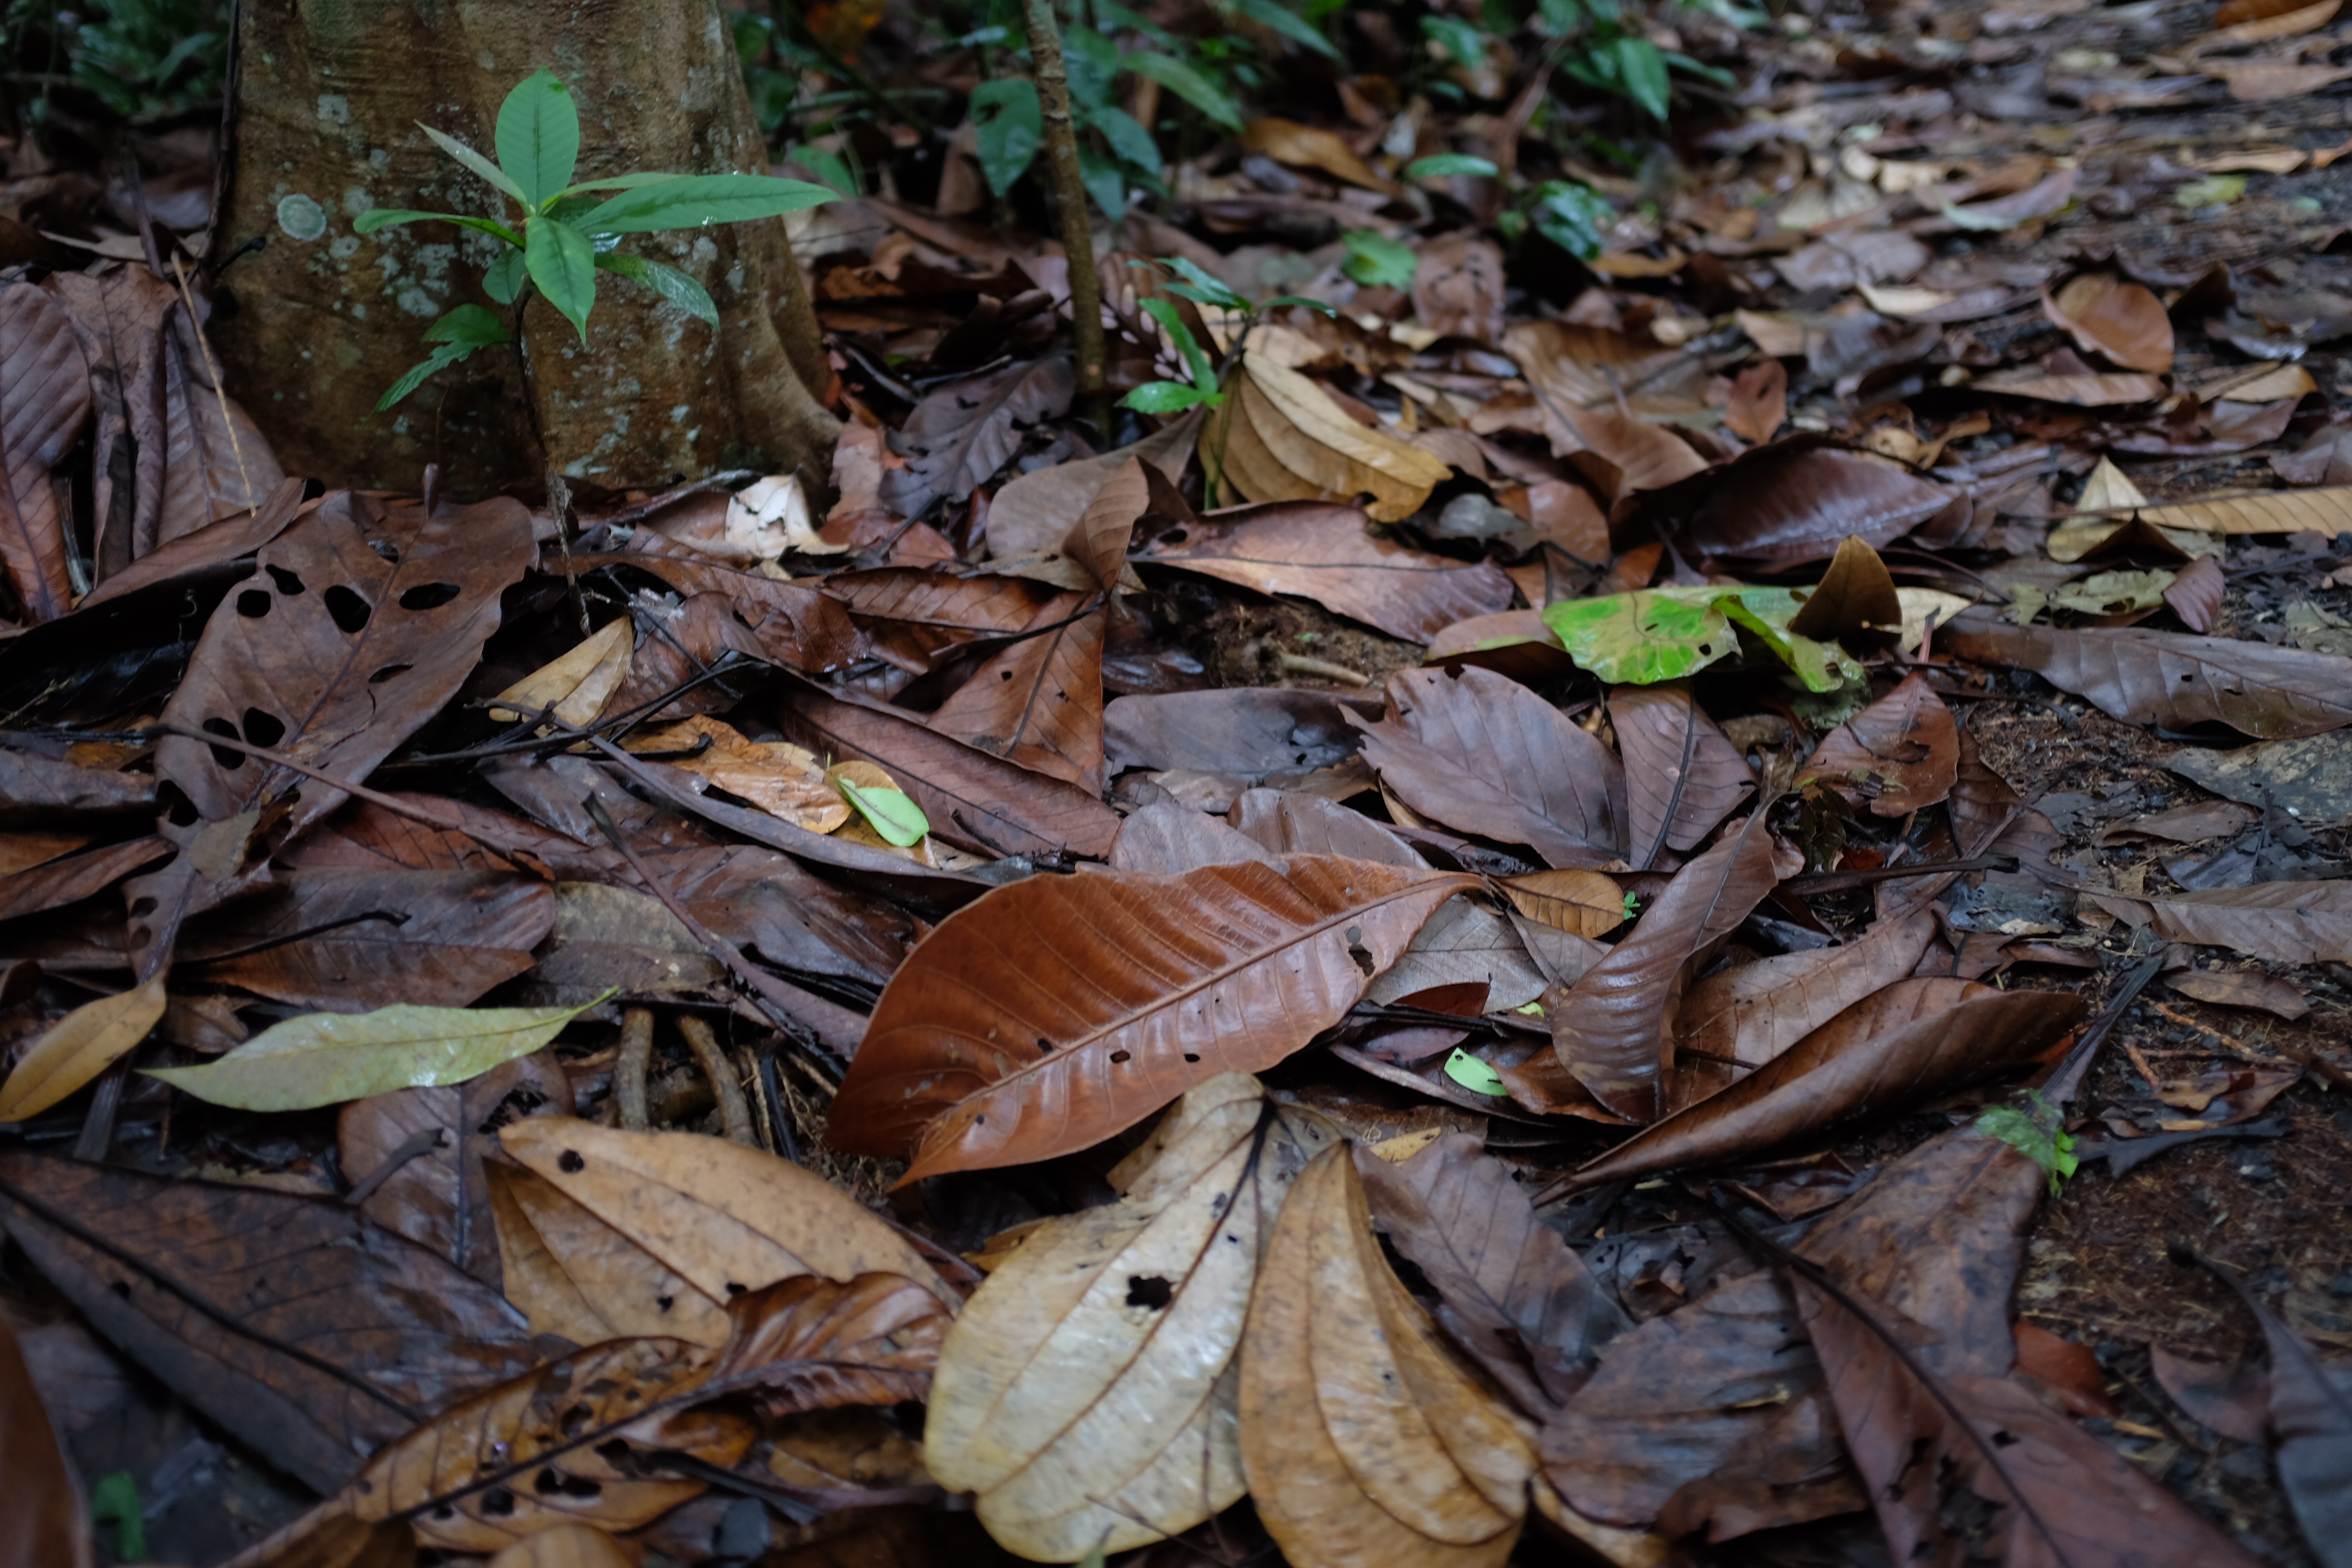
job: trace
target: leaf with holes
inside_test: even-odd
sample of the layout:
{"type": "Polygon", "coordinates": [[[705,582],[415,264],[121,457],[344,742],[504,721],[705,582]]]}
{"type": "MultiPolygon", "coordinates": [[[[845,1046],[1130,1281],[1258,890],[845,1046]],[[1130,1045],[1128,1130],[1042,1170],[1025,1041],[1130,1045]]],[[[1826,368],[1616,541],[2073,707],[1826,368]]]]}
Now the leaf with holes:
{"type": "Polygon", "coordinates": [[[845,1151],[913,1159],[904,1182],[947,1171],[1029,1163],[1087,1147],[1134,1124],[1219,1071],[1260,1071],[1290,1055],[1343,1016],[1448,896],[1475,885],[1476,879],[1318,856],[1292,856],[1283,865],[1221,865],[1168,877],[1118,874],[1030,879],[991,893],[941,923],[891,979],[832,1109],[827,1135],[845,1151]]]}
{"type": "Polygon", "coordinates": [[[1034,631],[988,659],[929,718],[930,728],[979,750],[1099,795],[1104,782],[1102,655],[1108,628],[1108,608],[1087,613],[1087,595],[1064,594],[1037,611],[1034,631]]]}
{"type": "Polygon", "coordinates": [[[1119,1201],[1043,1222],[988,1279],[961,1313],[941,1352],[925,1434],[925,1465],[942,1486],[978,1494],[978,1515],[998,1543],[1035,1561],[1075,1562],[1092,1552],[1120,1552],[1186,1529],[1237,1500],[1244,1489],[1235,1430],[1235,1361],[1253,1286],[1291,1183],[1308,1160],[1338,1139],[1338,1131],[1314,1111],[1274,1105],[1253,1078],[1227,1072],[1190,1089],[1147,1142],[1111,1173],[1119,1201]]]}

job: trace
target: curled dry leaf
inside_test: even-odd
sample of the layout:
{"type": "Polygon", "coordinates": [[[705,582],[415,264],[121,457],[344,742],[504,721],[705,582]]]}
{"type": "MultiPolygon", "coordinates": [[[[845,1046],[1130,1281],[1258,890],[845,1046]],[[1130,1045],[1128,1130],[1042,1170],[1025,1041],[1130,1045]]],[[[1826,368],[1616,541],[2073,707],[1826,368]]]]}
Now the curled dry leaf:
{"type": "Polygon", "coordinates": [[[992,477],[1019,450],[1024,427],[1066,412],[1076,383],[1073,363],[1066,356],[1055,355],[950,383],[924,396],[891,444],[908,459],[903,467],[884,471],[880,493],[883,502],[900,517],[919,517],[939,498],[959,502],[992,477]]]}
{"type": "Polygon", "coordinates": [[[1538,1222],[1528,1196],[1505,1163],[1484,1152],[1475,1137],[1444,1131],[1429,1146],[1401,1163],[1391,1163],[1358,1146],[1353,1155],[1373,1214],[1396,1249],[1421,1269],[1440,1298],[1436,1319],[1461,1348],[1488,1372],[1532,1419],[1543,1420],[1581,1385],[1596,1355],[1632,1324],[1612,1294],[1555,1231],[1538,1222]]]}
{"type": "Polygon", "coordinates": [[[2093,271],[2077,275],[2053,295],[2044,295],[2043,309],[2051,322],[2070,333],[2083,350],[2099,354],[2127,370],[2163,374],[2172,370],[2175,335],[2164,304],[2143,285],[2123,281],[2114,273],[2093,271]]]}
{"type": "Polygon", "coordinates": [[[511,1123],[499,1136],[506,1152],[722,1307],[744,1292],[810,1273],[840,1282],[866,1273],[891,1273],[921,1282],[950,1305],[954,1296],[898,1231],[833,1184],[788,1161],[719,1139],[687,1133],[639,1133],[566,1119],[540,1118],[511,1123]]]}
{"type": "Polygon", "coordinates": [[[1364,510],[1354,506],[1303,501],[1214,513],[1180,541],[1171,537],[1135,559],[1196,572],[1263,593],[1298,595],[1395,637],[1425,642],[1461,619],[1499,612],[1509,605],[1515,591],[1509,576],[1491,562],[1468,563],[1411,549],[1370,532],[1364,510]]]}
{"type": "Polygon", "coordinates": [[[68,310],[37,285],[18,281],[0,289],[0,561],[29,620],[48,622],[65,615],[72,605],[73,589],[66,561],[71,545],[50,473],[80,433],[92,410],[90,373],[68,310]]]}
{"type": "Polygon", "coordinates": [[[1211,865],[1254,862],[1273,863],[1277,856],[1222,820],[1172,801],[1157,801],[1128,815],[1106,861],[1112,870],[1169,876],[1211,865]]]}
{"type": "MultiPolygon", "coordinates": [[[[875,571],[835,574],[825,580],[824,592],[842,602],[859,628],[866,633],[876,656],[915,674],[928,672],[943,654],[975,641],[1010,636],[1031,625],[1055,594],[1051,587],[1028,577],[983,574],[960,578],[917,568],[886,568],[875,571]]],[[[992,533],[1002,514],[1001,509],[992,512],[992,533]]]]}
{"type": "Polygon", "coordinates": [[[1671,1060],[1673,1018],[1694,961],[1738,926],[1801,860],[1795,853],[1778,847],[1759,809],[1726,838],[1678,871],[1641,918],[1633,932],[1582,974],[1551,1014],[1555,1058],[1604,1106],[1622,1118],[1645,1122],[1655,1119],[1663,1107],[1663,1076],[1671,1060]]]}
{"type": "Polygon", "coordinates": [[[1866,934],[1844,944],[1767,957],[1748,964],[1728,967],[1693,986],[1677,1016],[1679,1065],[1676,1110],[1688,1101],[1690,1088],[1705,1094],[1737,1072],[1769,1062],[1855,1004],[1912,974],[1937,930],[1932,917],[1922,913],[1879,920],[1866,934]]]}
{"type": "Polygon", "coordinates": [[[1899,818],[1946,799],[1958,778],[1959,734],[1952,714],[1923,676],[1916,672],[1824,738],[1799,776],[1799,784],[1817,780],[1846,786],[1867,799],[1874,815],[1899,818]]]}
{"type": "Polygon", "coordinates": [[[1254,789],[1242,793],[1228,814],[1228,820],[1239,831],[1276,853],[1335,855],[1411,868],[1425,864],[1422,858],[1386,826],[1337,803],[1317,795],[1271,789],[1254,789]]]}
{"type": "Polygon", "coordinates": [[[830,834],[847,821],[851,811],[838,791],[826,783],[823,767],[814,752],[785,742],[752,742],[726,722],[700,714],[657,730],[635,731],[626,744],[631,752],[692,752],[707,739],[708,746],[698,754],[666,764],[701,779],[772,815],[814,833],[830,834]]]}
{"type": "Polygon", "coordinates": [[[1627,861],[1639,870],[1654,867],[1665,848],[1686,852],[1704,839],[1755,787],[1744,757],[1696,703],[1685,684],[1616,688],[1608,698],[1608,710],[1624,762],[1630,837],[1627,861]]]}
{"type": "Polygon", "coordinates": [[[1966,981],[1908,979],[1864,1000],[1738,1082],[1643,1131],[1562,1180],[1564,1190],[1578,1190],[1633,1176],[1748,1157],[1858,1117],[1916,1103],[2036,1060],[2082,1017],[2083,1003],[2068,992],[2000,992],[1966,981]]]}
{"type": "Polygon", "coordinates": [[[1620,861],[1626,847],[1625,772],[1608,748],[1529,689],[1487,669],[1466,668],[1454,672],[1428,668],[1399,670],[1387,683],[1389,712],[1379,724],[1363,725],[1363,754],[1389,790],[1419,815],[1465,833],[1531,847],[1552,867],[1592,867],[1620,861]]]}
{"type": "Polygon", "coordinates": [[[1086,589],[1099,585],[1091,567],[1066,552],[1073,530],[1107,482],[1133,457],[1154,468],[1171,484],[1181,477],[1192,458],[1202,424],[1203,411],[1195,411],[1132,445],[1107,454],[1039,468],[1009,480],[990,506],[985,543],[997,570],[1053,584],[1066,589],[1086,589]]]}
{"type": "Polygon", "coordinates": [[[982,1284],[950,1330],[940,1355],[925,1430],[924,1464],[941,1486],[978,1493],[978,1516],[1000,1544],[1035,1562],[1076,1562],[1092,1552],[1119,1552],[1179,1533],[1233,1503],[1244,1490],[1236,1436],[1237,1350],[1261,1259],[1297,1173],[1338,1135],[1315,1111],[1275,1106],[1251,1077],[1226,1072],[1188,1091],[1146,1143],[1112,1173],[1119,1201],[1043,1222],[982,1284]]]}
{"type": "Polygon", "coordinates": [[[527,1316],[534,1335],[552,1334],[579,1345],[646,1335],[668,1336],[713,1348],[725,1342],[730,1332],[722,1305],[538,1173],[514,1163],[493,1161],[481,1168],[499,1254],[501,1287],[508,1300],[527,1316]]]}
{"type": "Polygon", "coordinates": [[[1206,459],[1222,483],[1254,501],[1307,500],[1344,502],[1367,495],[1366,510],[1375,521],[1395,522],[1413,514],[1451,472],[1447,465],[1409,442],[1355,423],[1316,382],[1265,356],[1246,352],[1240,368],[1227,384],[1225,405],[1213,419],[1203,438],[1206,459]]]}
{"type": "Polygon", "coordinates": [[[598,717],[629,673],[634,648],[634,621],[625,614],[614,619],[563,655],[498,694],[497,700],[509,706],[490,708],[488,716],[494,722],[508,723],[551,710],[555,718],[575,727],[588,726],[598,717]]]}
{"type": "Polygon", "coordinates": [[[2132,897],[2087,887],[2083,896],[2137,924],[2147,922],[2166,940],[2230,947],[2256,958],[2288,965],[2352,961],[2352,880],[2273,882],[2153,897],[2132,897]]]}
{"type": "Polygon", "coordinates": [[[1616,407],[1621,397],[1636,415],[1691,413],[1704,406],[1705,366],[1696,357],[1678,349],[1664,349],[1609,328],[1557,321],[1515,322],[1505,335],[1505,348],[1546,405],[1556,409],[1616,407]]]}
{"type": "Polygon", "coordinates": [[[942,922],[892,977],[832,1108],[827,1135],[843,1150],[913,1159],[906,1181],[944,1172],[1029,1163],[1087,1147],[1128,1128],[1217,1072],[1270,1068],[1340,1018],[1448,896],[1475,885],[1475,878],[1303,854],[1278,865],[1219,865],[1173,877],[1120,875],[1031,879],[997,890],[942,922]]]}
{"type": "Polygon", "coordinates": [[[163,1016],[167,1004],[163,975],[159,973],[132,989],[83,1004],[60,1018],[26,1047],[0,1090],[0,1121],[22,1121],[50,1108],[88,1084],[145,1038],[163,1016]]]}
{"type": "Polygon", "coordinates": [[[2352,724],[2352,658],[2252,642],[2127,628],[2079,630],[2013,626],[1981,611],[1958,616],[1938,637],[1938,650],[1975,661],[2032,669],[2061,689],[2084,697],[2115,718],[2180,731],[2210,721],[2263,739],[2315,735],[2352,724]]]}
{"type": "Polygon", "coordinates": [[[1299,1177],[1284,1209],[1251,1306],[1241,1361],[1240,1417],[1242,1461],[1257,1513],[1287,1561],[1300,1568],[1352,1568],[1364,1563],[1498,1565],[1509,1556],[1525,1519],[1527,1481],[1536,1464],[1529,1428],[1457,1363],[1423,1310],[1396,1280],[1381,1254],[1356,1166],[1345,1147],[1325,1151],[1299,1177]]]}

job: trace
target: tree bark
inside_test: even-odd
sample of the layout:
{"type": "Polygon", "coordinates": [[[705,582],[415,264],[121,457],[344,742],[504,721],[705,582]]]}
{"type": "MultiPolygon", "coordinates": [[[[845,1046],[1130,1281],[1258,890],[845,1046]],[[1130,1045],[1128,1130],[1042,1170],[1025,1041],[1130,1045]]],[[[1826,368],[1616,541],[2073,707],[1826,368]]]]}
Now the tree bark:
{"type": "Polygon", "coordinates": [[[813,396],[825,373],[821,339],[781,220],[625,238],[623,248],[686,270],[709,289],[723,322],[717,331],[613,274],[601,273],[586,343],[540,298],[524,315],[532,409],[513,357],[482,350],[382,415],[372,410],[383,387],[425,353],[422,331],[456,304],[489,302],[478,282],[499,243],[449,225],[419,224],[354,235],[351,220],[373,207],[410,207],[515,218],[503,197],[434,148],[417,126],[432,125],[490,154],[497,108],[513,84],[544,65],[570,84],[583,123],[578,181],[646,169],[684,174],[765,171],[768,163],[717,0],[242,0],[232,89],[229,157],[212,256],[263,236],[268,247],[226,269],[214,333],[230,388],[269,432],[289,471],[361,488],[415,489],[426,463],[439,463],[446,489],[460,497],[539,482],[543,468],[531,431],[545,433],[547,468],[606,488],[653,486],[734,466],[780,472],[827,459],[840,427],[813,396]]]}
{"type": "Polygon", "coordinates": [[[1101,321],[1101,289],[1095,260],[1088,201],[1082,176],[1059,33],[1051,0],[1027,0],[1026,21],[1044,126],[1044,141],[1058,209],[1071,293],[1078,390],[1106,442],[1110,437],[1108,405],[1105,392],[1107,349],[1101,321]]]}

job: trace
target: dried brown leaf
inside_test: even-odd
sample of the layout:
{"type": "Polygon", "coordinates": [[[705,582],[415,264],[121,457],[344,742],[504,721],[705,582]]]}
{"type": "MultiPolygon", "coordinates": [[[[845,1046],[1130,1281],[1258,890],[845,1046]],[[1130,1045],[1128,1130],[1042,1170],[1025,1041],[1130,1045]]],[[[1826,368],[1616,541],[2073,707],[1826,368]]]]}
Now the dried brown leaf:
{"type": "Polygon", "coordinates": [[[2076,275],[2053,295],[2044,294],[2043,310],[2052,323],[2069,332],[2083,350],[2099,354],[2127,370],[2164,375],[2172,369],[2174,338],[2170,321],[2162,302],[2146,288],[2108,272],[2092,271],[2076,275]]]}
{"type": "MultiPolygon", "coordinates": [[[[1108,631],[1108,606],[1087,613],[1086,595],[1068,592],[1037,611],[1036,631],[989,658],[929,717],[931,729],[985,752],[1099,795],[1104,783],[1102,654],[1108,631]]],[[[1123,542],[1109,555],[1109,571],[1115,582],[1123,555],[1123,542]]]]}
{"type": "Polygon", "coordinates": [[[1832,557],[1841,542],[1853,536],[1876,548],[1894,542],[1952,506],[1956,493],[1875,454],[1846,450],[1801,434],[1758,447],[1666,489],[1645,494],[1612,516],[1612,538],[1622,549],[1654,537],[1671,537],[1686,555],[1722,556],[1784,565],[1832,557]]]}
{"type": "Polygon", "coordinates": [[[1348,502],[1366,495],[1365,510],[1375,521],[1396,522],[1412,514],[1452,473],[1446,464],[1409,442],[1358,424],[1344,414],[1318,384],[1265,356],[1249,352],[1225,388],[1226,403],[1208,426],[1202,449],[1222,484],[1252,500],[1348,502]]]}
{"type": "Polygon", "coordinates": [[[19,281],[0,289],[0,560],[26,616],[34,623],[57,619],[71,607],[73,595],[66,563],[70,542],[50,474],[88,422],[92,405],[90,373],[68,310],[40,287],[19,281]]]}
{"type": "Polygon", "coordinates": [[[1628,863],[1641,870],[1655,866],[1664,849],[1686,851],[1696,847],[1755,787],[1745,758],[1696,703],[1685,684],[1669,684],[1620,687],[1609,695],[1608,710],[1624,762],[1629,825],[1628,863]]]}
{"type": "Polygon", "coordinates": [[[1849,788],[1868,800],[1871,811],[1880,816],[1901,817],[1946,799],[1957,781],[1959,756],[1958,727],[1950,712],[1923,675],[1916,672],[1824,738],[1799,776],[1798,784],[1819,780],[1849,788]]]}

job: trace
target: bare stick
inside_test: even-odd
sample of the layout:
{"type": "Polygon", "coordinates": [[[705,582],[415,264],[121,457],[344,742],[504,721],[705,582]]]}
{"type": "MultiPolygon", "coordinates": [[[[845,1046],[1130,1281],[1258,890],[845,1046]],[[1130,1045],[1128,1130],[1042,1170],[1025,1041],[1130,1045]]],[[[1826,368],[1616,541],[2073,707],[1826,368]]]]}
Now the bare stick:
{"type": "Polygon", "coordinates": [[[1043,114],[1044,137],[1057,204],[1068,272],[1077,360],[1078,388],[1104,441],[1110,440],[1110,414],[1105,382],[1107,350],[1101,321],[1101,292],[1095,259],[1087,197],[1082,176],[1059,33],[1050,0],[1027,0],[1027,28],[1043,114]]]}
{"type": "Polygon", "coordinates": [[[751,1147],[760,1147],[752,1129],[750,1107],[732,1064],[719,1046],[708,1022],[690,1014],[680,1014],[676,1020],[680,1032],[712,1087],[721,1119],[723,1136],[729,1141],[751,1147]]]}
{"type": "Polygon", "coordinates": [[[642,1131],[649,1130],[646,1091],[654,1022],[650,1009],[632,1006],[624,1011],[622,1035],[614,1068],[614,1089],[620,1126],[626,1131],[642,1131]]]}

